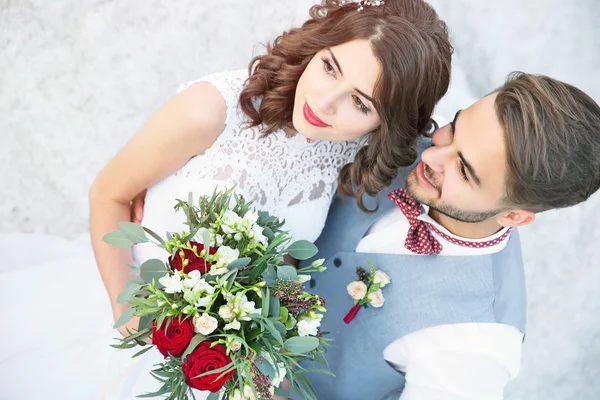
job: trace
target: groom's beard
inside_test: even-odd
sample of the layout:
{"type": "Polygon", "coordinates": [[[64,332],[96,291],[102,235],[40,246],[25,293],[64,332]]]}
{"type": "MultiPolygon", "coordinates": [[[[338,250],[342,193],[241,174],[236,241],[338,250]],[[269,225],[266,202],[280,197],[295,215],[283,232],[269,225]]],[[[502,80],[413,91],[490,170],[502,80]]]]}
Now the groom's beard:
{"type": "MultiPolygon", "coordinates": [[[[503,210],[498,209],[481,212],[476,212],[463,209],[443,203],[440,199],[441,195],[441,187],[436,181],[432,182],[437,188],[438,193],[437,196],[425,194],[419,186],[418,180],[415,169],[408,174],[406,179],[405,188],[408,194],[417,201],[444,215],[461,222],[470,223],[477,223],[485,221],[495,216],[503,210]]],[[[428,178],[432,176],[428,174],[428,178]]]]}

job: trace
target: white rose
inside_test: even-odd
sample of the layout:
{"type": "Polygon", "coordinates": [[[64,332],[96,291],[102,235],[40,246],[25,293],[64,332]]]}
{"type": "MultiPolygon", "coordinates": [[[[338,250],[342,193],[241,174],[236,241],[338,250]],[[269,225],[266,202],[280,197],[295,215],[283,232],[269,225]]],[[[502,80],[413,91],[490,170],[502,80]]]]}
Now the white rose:
{"type": "Polygon", "coordinates": [[[183,283],[179,274],[180,273],[176,273],[172,276],[168,274],[163,277],[159,279],[159,283],[165,287],[165,292],[170,294],[179,293],[183,291],[183,283]]]}
{"type": "Polygon", "coordinates": [[[244,388],[244,394],[243,392],[244,397],[248,400],[256,400],[256,398],[253,393],[252,389],[249,385],[245,385],[244,388]]]}
{"type": "Polygon", "coordinates": [[[198,242],[199,243],[204,244],[204,233],[207,229],[208,228],[200,227],[194,236],[193,235],[192,241],[198,242]]]}
{"type": "Polygon", "coordinates": [[[322,316],[321,314],[317,314],[319,318],[315,319],[310,317],[306,315],[301,315],[297,323],[298,333],[299,336],[316,336],[318,333],[318,328],[320,327],[322,316]]]}
{"type": "Polygon", "coordinates": [[[218,322],[216,318],[213,317],[206,313],[204,313],[198,317],[194,317],[193,322],[195,328],[195,332],[199,333],[203,335],[208,335],[215,331],[218,326],[218,322]]]}
{"type": "Polygon", "coordinates": [[[242,346],[241,342],[236,339],[234,339],[231,345],[230,349],[235,352],[239,351],[242,346]]]}
{"type": "Polygon", "coordinates": [[[383,306],[385,301],[384,297],[382,293],[381,289],[380,289],[375,292],[369,294],[368,296],[368,300],[370,304],[374,307],[378,308],[383,306]]]}
{"type": "Polygon", "coordinates": [[[380,284],[381,289],[382,288],[389,284],[391,282],[391,278],[384,272],[380,270],[377,270],[374,275],[373,282],[377,284],[377,283],[380,284]]]}
{"type": "Polygon", "coordinates": [[[224,214],[221,220],[223,224],[222,227],[223,231],[228,234],[237,232],[237,229],[241,223],[241,219],[235,212],[228,210],[224,214]]]}
{"type": "Polygon", "coordinates": [[[361,281],[354,281],[347,285],[347,290],[351,297],[356,300],[360,300],[361,299],[366,295],[367,291],[367,287],[365,283],[361,281]]]}
{"type": "Polygon", "coordinates": [[[231,263],[239,258],[240,253],[238,249],[234,249],[228,246],[220,246],[216,253],[215,257],[217,260],[216,264],[218,269],[225,267],[231,263]]]}
{"type": "Polygon", "coordinates": [[[229,304],[225,305],[222,305],[219,309],[218,313],[221,318],[227,321],[229,321],[233,318],[233,314],[231,306],[229,304]]]}

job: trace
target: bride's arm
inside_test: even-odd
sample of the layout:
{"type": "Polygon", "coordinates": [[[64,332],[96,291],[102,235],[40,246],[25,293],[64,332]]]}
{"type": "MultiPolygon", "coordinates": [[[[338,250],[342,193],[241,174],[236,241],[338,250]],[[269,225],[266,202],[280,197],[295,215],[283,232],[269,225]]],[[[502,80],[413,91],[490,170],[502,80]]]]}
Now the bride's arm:
{"type": "MultiPolygon", "coordinates": [[[[127,265],[131,263],[131,250],[119,249],[101,241],[106,233],[118,229],[118,221],[129,221],[131,217],[131,200],[139,193],[181,167],[192,157],[202,153],[212,145],[225,126],[226,110],[225,102],[219,91],[209,83],[201,82],[192,85],[175,96],[164,105],[107,165],[99,174],[90,189],[89,195],[90,207],[90,232],[97,264],[112,304],[114,316],[116,320],[128,306],[116,303],[117,296],[124,290],[126,281],[131,279],[127,265]]],[[[129,324],[129,328],[136,326],[129,324]]]]}

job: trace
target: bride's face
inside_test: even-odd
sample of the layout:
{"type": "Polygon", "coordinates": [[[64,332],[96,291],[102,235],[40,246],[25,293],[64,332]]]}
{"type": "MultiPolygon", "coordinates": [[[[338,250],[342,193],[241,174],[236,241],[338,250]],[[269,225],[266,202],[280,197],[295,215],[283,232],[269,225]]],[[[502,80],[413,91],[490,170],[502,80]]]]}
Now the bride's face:
{"type": "Polygon", "coordinates": [[[321,50],[311,60],[298,82],[295,95],[293,114],[294,128],[301,134],[310,139],[340,141],[353,140],[374,130],[380,125],[380,118],[374,106],[373,91],[381,70],[380,64],[372,51],[370,43],[366,40],[355,40],[337,46],[321,50]]]}

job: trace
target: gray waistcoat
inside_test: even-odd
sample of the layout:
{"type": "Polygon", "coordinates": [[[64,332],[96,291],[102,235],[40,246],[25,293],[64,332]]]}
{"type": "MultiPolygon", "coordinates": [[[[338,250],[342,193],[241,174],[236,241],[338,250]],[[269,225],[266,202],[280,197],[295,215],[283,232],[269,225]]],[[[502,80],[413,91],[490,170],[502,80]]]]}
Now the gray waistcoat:
{"type": "MultiPolygon", "coordinates": [[[[388,189],[379,194],[379,211],[373,214],[362,213],[353,199],[347,198],[335,200],[324,229],[316,244],[319,248],[318,258],[325,258],[326,272],[314,274],[309,290],[326,298],[328,311],[322,323],[322,331],[333,339],[333,347],[327,350],[326,356],[335,378],[320,374],[308,374],[319,400],[363,400],[398,399],[404,385],[404,377],[383,359],[384,348],[398,338],[424,328],[440,325],[475,322],[500,323],[514,326],[525,334],[526,305],[525,280],[518,233],[514,230],[505,249],[499,253],[480,256],[429,256],[356,253],[355,248],[370,226],[389,209],[396,206],[387,197],[388,189]],[[386,301],[382,308],[362,308],[354,320],[347,326],[342,319],[354,304],[346,289],[347,284],[357,279],[355,272],[357,266],[368,268],[367,259],[390,276],[393,282],[382,290],[386,301]]],[[[375,200],[369,198],[368,208],[374,208],[375,200]]],[[[394,184],[394,188],[405,180],[402,176],[394,184]]]]}

